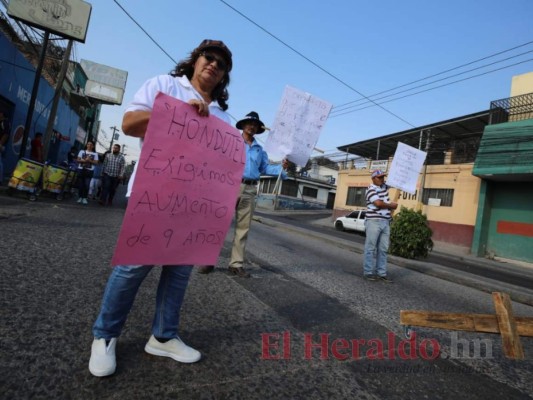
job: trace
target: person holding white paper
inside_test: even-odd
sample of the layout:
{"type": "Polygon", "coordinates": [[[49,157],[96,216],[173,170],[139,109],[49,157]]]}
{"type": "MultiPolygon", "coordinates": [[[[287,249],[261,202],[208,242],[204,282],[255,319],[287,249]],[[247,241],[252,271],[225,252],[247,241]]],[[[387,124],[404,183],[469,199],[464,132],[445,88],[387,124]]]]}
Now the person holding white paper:
{"type": "MultiPolygon", "coordinates": [[[[242,135],[246,145],[246,162],[240,189],[240,194],[236,205],[235,228],[231,254],[231,258],[228,269],[230,273],[239,277],[247,278],[251,276],[244,268],[244,255],[247,238],[250,227],[255,206],[255,198],[257,191],[257,184],[261,175],[266,175],[277,176],[281,174],[282,179],[286,179],[286,175],[285,171],[289,164],[285,158],[281,165],[273,165],[269,163],[268,155],[254,137],[257,134],[262,134],[265,130],[264,123],[261,121],[257,112],[253,111],[248,114],[236,124],[236,128],[242,130],[242,135]]],[[[205,274],[212,272],[214,268],[214,265],[199,266],[199,272],[205,274]]]]}
{"type": "Polygon", "coordinates": [[[372,184],[367,188],[366,197],[367,209],[365,219],[365,230],[366,236],[364,252],[364,278],[371,281],[379,280],[388,283],[392,283],[392,281],[387,275],[387,254],[390,242],[390,223],[392,216],[391,211],[397,208],[397,203],[390,200],[388,191],[389,187],[385,182],[385,172],[380,170],[376,170],[371,173],[372,184]]]}
{"type": "MultiPolygon", "coordinates": [[[[226,112],[228,96],[227,87],[230,80],[229,74],[232,68],[232,53],[222,41],[206,39],[184,60],[179,63],[170,75],[161,75],[146,81],[137,92],[127,108],[123,119],[122,128],[124,134],[141,138],[141,144],[146,132],[156,95],[160,92],[186,102],[195,107],[201,116],[215,115],[229,124],[230,120],[226,112]]],[[[113,374],[116,368],[115,347],[135,298],[138,289],[144,279],[153,268],[153,265],[122,265],[114,267],[104,293],[101,309],[93,328],[93,341],[89,369],[92,374],[99,377],[113,374]]],[[[145,351],[149,354],[171,358],[179,362],[190,363],[198,361],[201,357],[201,353],[183,343],[178,334],[180,311],[191,272],[193,266],[171,266],[163,265],[156,297],[156,308],[152,326],[152,334],[145,347],[145,351]]],[[[136,169],[129,180],[128,197],[131,192],[135,178],[136,169]]]]}

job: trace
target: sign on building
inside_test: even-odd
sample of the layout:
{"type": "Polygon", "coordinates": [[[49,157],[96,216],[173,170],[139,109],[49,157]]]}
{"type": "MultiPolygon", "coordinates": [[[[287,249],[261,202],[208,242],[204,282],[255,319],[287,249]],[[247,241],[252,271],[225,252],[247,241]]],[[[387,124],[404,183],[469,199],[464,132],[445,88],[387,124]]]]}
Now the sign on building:
{"type": "Polygon", "coordinates": [[[373,160],[372,162],[371,160],[370,168],[372,171],[378,169],[383,171],[387,171],[388,165],[388,160],[373,160]]]}
{"type": "Polygon", "coordinates": [[[85,88],[85,95],[101,101],[107,103],[120,105],[122,102],[127,81],[128,72],[101,64],[81,59],[80,64],[88,78],[85,88]]]}
{"type": "Polygon", "coordinates": [[[85,2],[80,0],[41,0],[37,1],[23,0],[10,0],[7,9],[7,13],[10,17],[14,18],[34,27],[48,31],[62,37],[75,40],[83,43],[85,42],[88,25],[92,8],[91,4],[85,2]]]}

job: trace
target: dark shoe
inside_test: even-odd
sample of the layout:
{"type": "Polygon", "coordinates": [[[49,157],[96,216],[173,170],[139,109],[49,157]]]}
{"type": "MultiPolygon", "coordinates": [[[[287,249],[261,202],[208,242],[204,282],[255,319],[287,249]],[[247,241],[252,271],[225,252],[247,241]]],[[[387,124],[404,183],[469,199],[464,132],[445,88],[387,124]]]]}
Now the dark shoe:
{"type": "Polygon", "coordinates": [[[208,274],[214,271],[214,265],[203,265],[197,267],[198,271],[198,273],[204,274],[208,274]]]}
{"type": "Polygon", "coordinates": [[[389,283],[393,283],[393,281],[386,276],[378,276],[378,279],[383,282],[389,283]]]}
{"type": "Polygon", "coordinates": [[[249,273],[242,267],[228,267],[230,274],[236,275],[236,276],[244,278],[248,278],[250,277],[250,273],[249,273]]]}
{"type": "Polygon", "coordinates": [[[376,281],[378,279],[375,275],[371,274],[368,274],[363,276],[365,280],[372,281],[376,281]]]}

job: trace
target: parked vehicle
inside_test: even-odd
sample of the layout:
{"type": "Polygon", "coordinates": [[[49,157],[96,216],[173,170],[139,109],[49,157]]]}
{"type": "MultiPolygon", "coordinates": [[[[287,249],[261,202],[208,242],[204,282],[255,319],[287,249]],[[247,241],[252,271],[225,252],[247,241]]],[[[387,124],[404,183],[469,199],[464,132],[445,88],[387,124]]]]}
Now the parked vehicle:
{"type": "Polygon", "coordinates": [[[345,216],[337,218],[334,223],[335,228],[340,231],[349,230],[359,232],[365,234],[365,227],[364,223],[366,214],[366,210],[357,210],[352,212],[345,216]]]}

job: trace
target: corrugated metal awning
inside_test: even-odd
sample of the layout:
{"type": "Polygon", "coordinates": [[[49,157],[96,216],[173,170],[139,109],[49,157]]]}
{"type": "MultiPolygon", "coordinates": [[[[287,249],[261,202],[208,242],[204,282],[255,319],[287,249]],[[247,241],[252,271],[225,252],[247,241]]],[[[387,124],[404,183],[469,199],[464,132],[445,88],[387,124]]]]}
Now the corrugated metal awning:
{"type": "Polygon", "coordinates": [[[430,139],[429,151],[427,157],[427,164],[443,164],[446,151],[453,151],[453,163],[474,162],[478,146],[485,127],[489,122],[490,110],[480,112],[403,131],[338,147],[339,150],[373,160],[385,160],[394,155],[398,141],[416,148],[421,144],[421,151],[426,149],[426,140],[430,139]]]}
{"type": "Polygon", "coordinates": [[[485,179],[503,181],[533,181],[533,119],[529,119],[516,122],[503,123],[492,125],[486,127],[478,150],[472,174],[485,179]]]}

